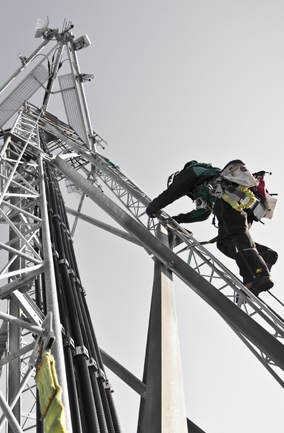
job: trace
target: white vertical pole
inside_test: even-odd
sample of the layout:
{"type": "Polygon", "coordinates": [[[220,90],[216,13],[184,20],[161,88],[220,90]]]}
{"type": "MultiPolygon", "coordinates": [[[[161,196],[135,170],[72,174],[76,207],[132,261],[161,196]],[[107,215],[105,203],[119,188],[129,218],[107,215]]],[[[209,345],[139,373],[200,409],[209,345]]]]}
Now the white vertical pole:
{"type": "MultiPolygon", "coordinates": [[[[162,354],[161,359],[161,378],[162,407],[161,414],[162,424],[161,429],[162,433],[187,433],[186,415],[182,371],[181,364],[178,329],[172,272],[161,264],[161,320],[162,324],[161,329],[161,350],[162,354]]],[[[159,237],[164,243],[168,243],[167,233],[166,229],[161,225],[159,227],[161,232],[159,237]]]]}
{"type": "MultiPolygon", "coordinates": [[[[167,268],[157,259],[155,259],[155,268],[152,299],[147,341],[147,346],[143,379],[146,386],[146,395],[141,400],[138,427],[138,433],[188,433],[184,397],[178,334],[176,313],[172,272],[167,268]]],[[[163,226],[159,225],[157,236],[163,243],[168,244],[167,232],[163,226]]]]}

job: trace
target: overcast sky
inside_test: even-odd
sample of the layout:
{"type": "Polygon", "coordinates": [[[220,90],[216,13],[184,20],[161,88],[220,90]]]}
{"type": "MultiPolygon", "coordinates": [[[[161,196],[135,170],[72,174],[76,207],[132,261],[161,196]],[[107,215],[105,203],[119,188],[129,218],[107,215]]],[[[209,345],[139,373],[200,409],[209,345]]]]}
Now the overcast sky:
{"type": "MultiPolygon", "coordinates": [[[[1,12],[1,85],[20,65],[18,53],[28,56],[42,41],[34,38],[36,20],[49,16],[50,27],[61,29],[64,18],[73,22],[75,38],[86,33],[93,44],[79,53],[80,71],[97,76],[85,88],[93,128],[110,143],[103,154],[118,165],[152,198],[165,189],[167,177],[191,159],[208,162],[221,168],[232,159],[242,159],[251,171],[265,170],[274,173],[266,178],[269,192],[279,192],[275,218],[252,227],[252,236],[258,242],[278,250],[280,260],[273,270],[274,287],[272,292],[284,302],[281,268],[283,257],[282,206],[284,89],[284,3],[280,0],[153,0],[94,0],[50,0],[46,2],[38,0],[13,1],[6,3],[1,12]]],[[[187,417],[207,433],[256,433],[279,432],[283,430],[283,390],[217,314],[186,286],[175,278],[176,295],[187,417]]],[[[99,345],[142,380],[153,273],[153,263],[143,249],[81,222],[75,234],[74,243],[80,272],[99,345]]],[[[114,398],[124,433],[136,432],[139,398],[110,372],[107,373],[115,389],[114,398]]],[[[199,241],[211,239],[217,233],[210,220],[188,227],[199,241]]],[[[60,95],[54,95],[48,110],[66,122],[60,95]]],[[[110,224],[110,218],[94,205],[86,202],[82,211],[110,224]]],[[[169,215],[194,208],[189,200],[185,199],[166,208],[169,215]]],[[[238,271],[233,261],[225,260],[226,265],[238,275],[238,271]]],[[[214,245],[209,249],[224,261],[214,245]]],[[[67,201],[77,206],[76,197],[69,197],[67,201]]],[[[271,297],[265,293],[262,298],[270,303],[271,297]]],[[[68,73],[65,63],[61,73],[68,73]]]]}

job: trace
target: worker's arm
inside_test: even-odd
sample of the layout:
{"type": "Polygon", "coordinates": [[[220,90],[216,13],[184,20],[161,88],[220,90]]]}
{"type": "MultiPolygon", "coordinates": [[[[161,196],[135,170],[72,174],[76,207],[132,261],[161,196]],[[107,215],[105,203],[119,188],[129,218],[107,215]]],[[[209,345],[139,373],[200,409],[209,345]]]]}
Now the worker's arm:
{"type": "Polygon", "coordinates": [[[146,210],[147,214],[151,216],[155,215],[160,209],[162,209],[176,200],[187,194],[194,185],[195,181],[196,183],[197,175],[190,168],[184,172],[180,174],[176,180],[164,191],[156,198],[151,202],[146,210]]]}
{"type": "Polygon", "coordinates": [[[201,221],[208,219],[211,213],[211,210],[207,209],[197,209],[185,214],[180,214],[176,216],[171,217],[179,223],[191,223],[201,221]]]}

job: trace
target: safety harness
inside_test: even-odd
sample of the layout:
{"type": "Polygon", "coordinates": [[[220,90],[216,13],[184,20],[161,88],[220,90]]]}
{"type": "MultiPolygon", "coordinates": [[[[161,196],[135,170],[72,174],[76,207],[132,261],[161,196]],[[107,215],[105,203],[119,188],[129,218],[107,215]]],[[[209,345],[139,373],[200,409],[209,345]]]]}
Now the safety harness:
{"type": "Polygon", "coordinates": [[[232,206],[235,210],[240,211],[248,207],[252,206],[256,199],[253,192],[246,187],[226,181],[222,176],[218,176],[210,180],[206,179],[203,183],[193,188],[188,195],[194,201],[196,205],[196,209],[203,209],[208,208],[212,210],[214,206],[215,198],[222,199],[232,206]]]}
{"type": "MultiPolygon", "coordinates": [[[[204,209],[209,209],[213,211],[216,198],[225,200],[235,211],[241,211],[250,207],[257,221],[264,217],[272,218],[277,200],[267,193],[263,179],[265,172],[261,172],[251,175],[240,160],[236,160],[229,162],[223,170],[215,169],[220,173],[210,176],[201,183],[194,186],[187,194],[195,204],[197,210],[204,209]],[[236,166],[241,166],[238,176],[234,174],[236,166]],[[263,197],[259,193],[259,189],[263,189],[263,197]],[[240,184],[242,181],[246,186],[240,184]]],[[[179,175],[190,167],[201,167],[212,168],[211,164],[199,163],[196,161],[189,161],[180,172],[173,173],[168,179],[168,187],[179,175]]]]}

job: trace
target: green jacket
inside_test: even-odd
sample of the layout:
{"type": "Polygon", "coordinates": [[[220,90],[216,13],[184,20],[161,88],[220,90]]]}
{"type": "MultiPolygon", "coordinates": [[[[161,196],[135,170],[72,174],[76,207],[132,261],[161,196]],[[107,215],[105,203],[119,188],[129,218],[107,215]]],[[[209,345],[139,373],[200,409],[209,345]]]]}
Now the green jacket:
{"type": "Polygon", "coordinates": [[[193,162],[180,172],[171,185],[156,198],[151,202],[151,208],[155,210],[154,213],[170,204],[181,197],[186,195],[195,201],[201,198],[208,203],[208,207],[205,209],[197,209],[185,214],[181,214],[177,216],[173,217],[178,222],[190,222],[201,221],[207,219],[211,213],[211,210],[213,199],[210,195],[207,187],[201,188],[204,181],[209,181],[220,174],[221,170],[212,166],[211,164],[193,162]]]}

